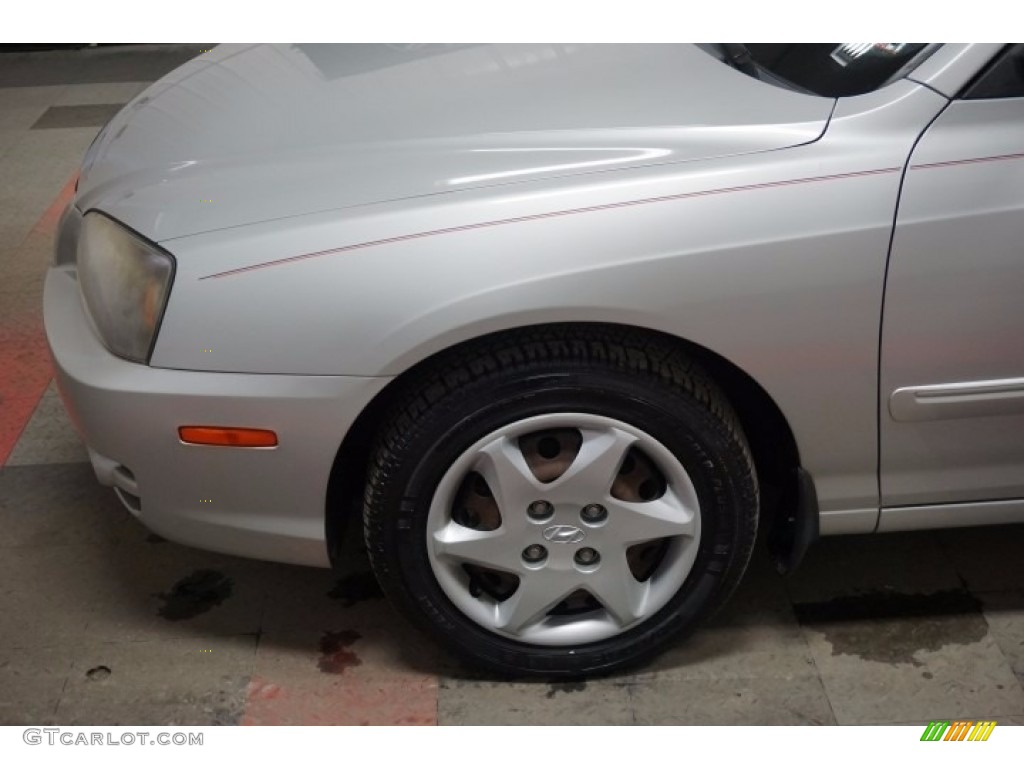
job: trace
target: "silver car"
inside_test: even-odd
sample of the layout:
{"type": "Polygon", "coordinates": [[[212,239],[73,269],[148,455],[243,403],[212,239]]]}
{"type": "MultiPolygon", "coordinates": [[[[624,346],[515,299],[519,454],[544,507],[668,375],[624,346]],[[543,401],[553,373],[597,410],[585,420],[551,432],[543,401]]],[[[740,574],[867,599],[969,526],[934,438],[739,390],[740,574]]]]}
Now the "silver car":
{"type": "Polygon", "coordinates": [[[222,46],[202,55],[145,90],[105,127],[85,156],[76,196],[65,215],[45,287],[45,321],[61,391],[100,478],[143,523],[169,539],[213,550],[310,566],[338,565],[340,541],[363,533],[375,574],[393,603],[461,657],[499,672],[578,677],[640,663],[715,610],[737,586],[760,530],[781,570],[792,570],[816,536],[1024,521],[1024,50],[1020,45],[852,44],[812,45],[222,46]]]}

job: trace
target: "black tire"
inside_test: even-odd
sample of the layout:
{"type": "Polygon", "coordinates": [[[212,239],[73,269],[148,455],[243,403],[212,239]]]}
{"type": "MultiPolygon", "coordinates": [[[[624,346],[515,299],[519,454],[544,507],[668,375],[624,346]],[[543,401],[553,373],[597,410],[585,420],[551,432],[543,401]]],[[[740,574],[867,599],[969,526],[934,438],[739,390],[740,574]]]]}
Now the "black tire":
{"type": "Polygon", "coordinates": [[[365,537],[372,567],[391,602],[461,658],[503,675],[539,675],[550,678],[603,674],[647,661],[673,639],[692,629],[729,596],[746,569],[755,540],[758,516],[758,486],[751,454],[735,413],[715,383],[694,362],[654,335],[608,327],[566,325],[527,329],[495,336],[442,355],[411,377],[382,425],[371,459],[364,508],[365,537]],[[681,461],[695,486],[701,510],[701,535],[694,565],[682,586],[663,608],[642,623],[608,639],[572,647],[531,645],[493,633],[469,619],[448,599],[435,578],[427,554],[426,519],[435,488],[450,465],[470,444],[503,425],[530,416],[567,410],[604,415],[631,424],[655,437],[681,461]]]}

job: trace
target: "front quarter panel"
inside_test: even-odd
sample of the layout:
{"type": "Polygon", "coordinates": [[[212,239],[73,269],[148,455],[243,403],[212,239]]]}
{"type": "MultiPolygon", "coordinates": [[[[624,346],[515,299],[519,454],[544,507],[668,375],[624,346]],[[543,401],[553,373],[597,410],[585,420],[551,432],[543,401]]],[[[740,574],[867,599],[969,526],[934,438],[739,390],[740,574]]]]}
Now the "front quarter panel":
{"type": "Polygon", "coordinates": [[[928,89],[902,82],[874,95],[842,103],[825,138],[814,144],[734,159],[519,185],[374,206],[181,238],[164,244],[179,257],[179,271],[152,362],[155,366],[263,373],[394,375],[451,344],[509,327],[559,321],[620,323],[660,330],[711,349],[745,370],[775,399],[793,428],[804,465],[814,476],[823,513],[833,513],[834,530],[871,530],[877,518],[877,343],[886,254],[903,165],[915,137],[946,101],[928,89]]]}

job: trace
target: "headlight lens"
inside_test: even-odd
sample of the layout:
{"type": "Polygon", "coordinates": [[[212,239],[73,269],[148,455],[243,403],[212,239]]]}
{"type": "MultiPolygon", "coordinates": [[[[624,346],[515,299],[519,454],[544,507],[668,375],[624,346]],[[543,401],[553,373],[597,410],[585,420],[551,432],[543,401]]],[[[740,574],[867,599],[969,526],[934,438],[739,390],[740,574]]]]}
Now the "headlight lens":
{"type": "Polygon", "coordinates": [[[84,216],[77,252],[77,261],[79,281],[85,304],[103,342],[112,353],[136,362],[148,363],[158,326],[166,304],[174,272],[174,258],[103,214],[93,211],[84,216]]]}

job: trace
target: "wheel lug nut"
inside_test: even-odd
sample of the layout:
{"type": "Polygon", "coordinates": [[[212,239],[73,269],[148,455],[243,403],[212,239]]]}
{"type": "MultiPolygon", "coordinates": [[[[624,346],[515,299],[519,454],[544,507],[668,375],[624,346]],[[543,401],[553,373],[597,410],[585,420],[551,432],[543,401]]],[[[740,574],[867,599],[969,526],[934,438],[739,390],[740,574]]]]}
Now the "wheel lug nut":
{"type": "Polygon", "coordinates": [[[539,500],[531,503],[528,508],[527,513],[530,518],[536,520],[542,520],[548,518],[553,513],[554,509],[552,504],[545,500],[539,500]]]}
{"type": "Polygon", "coordinates": [[[578,550],[575,554],[575,559],[578,564],[583,565],[592,565],[598,562],[600,558],[599,553],[594,549],[589,547],[585,547],[578,550]]]}
{"type": "Polygon", "coordinates": [[[536,544],[531,544],[524,549],[522,555],[523,559],[529,563],[536,563],[545,559],[547,555],[547,550],[542,545],[536,544]]]}
{"type": "Polygon", "coordinates": [[[581,516],[584,521],[588,523],[595,523],[603,521],[607,516],[607,510],[603,505],[597,504],[587,504],[581,511],[581,516]]]}

